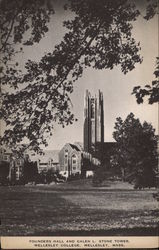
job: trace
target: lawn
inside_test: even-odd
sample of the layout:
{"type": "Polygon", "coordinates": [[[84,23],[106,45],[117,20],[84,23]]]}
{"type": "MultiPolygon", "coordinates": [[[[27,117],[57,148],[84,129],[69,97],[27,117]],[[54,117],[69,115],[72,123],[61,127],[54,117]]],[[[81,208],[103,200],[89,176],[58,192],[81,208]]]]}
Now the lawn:
{"type": "Polygon", "coordinates": [[[159,214],[157,201],[151,196],[156,190],[133,190],[131,185],[118,182],[108,182],[100,188],[92,187],[90,181],[82,181],[78,181],[56,185],[34,186],[26,186],[0,187],[0,201],[1,235],[5,236],[10,235],[14,236],[23,235],[36,235],[34,236],[47,235],[103,235],[157,235],[157,218],[159,214]]]}

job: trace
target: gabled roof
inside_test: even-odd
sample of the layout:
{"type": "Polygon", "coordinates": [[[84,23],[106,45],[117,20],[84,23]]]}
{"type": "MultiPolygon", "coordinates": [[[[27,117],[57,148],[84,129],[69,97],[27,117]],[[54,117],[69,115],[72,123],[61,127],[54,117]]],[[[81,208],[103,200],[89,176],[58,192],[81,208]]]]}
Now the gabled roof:
{"type": "Polygon", "coordinates": [[[81,152],[82,150],[83,152],[83,144],[80,142],[74,142],[73,144],[77,146],[81,152]]]}
{"type": "Polygon", "coordinates": [[[70,143],[68,144],[72,147],[71,148],[79,152],[80,151],[82,151],[75,145],[70,143]]]}
{"type": "Polygon", "coordinates": [[[41,163],[45,163],[49,161],[51,158],[53,161],[53,163],[58,163],[59,161],[59,150],[46,150],[45,149],[44,154],[40,155],[34,153],[30,154],[29,155],[30,160],[35,161],[40,160],[41,163]]]}
{"type": "Polygon", "coordinates": [[[48,150],[44,151],[45,155],[43,156],[48,157],[54,160],[52,161],[54,162],[59,162],[59,151],[61,150],[48,150]]]}

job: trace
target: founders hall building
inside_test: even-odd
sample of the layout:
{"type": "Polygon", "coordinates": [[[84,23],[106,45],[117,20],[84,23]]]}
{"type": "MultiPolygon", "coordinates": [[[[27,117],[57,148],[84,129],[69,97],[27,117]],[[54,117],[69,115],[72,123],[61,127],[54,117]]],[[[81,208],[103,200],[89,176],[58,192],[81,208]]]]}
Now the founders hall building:
{"type": "MultiPolygon", "coordinates": [[[[115,146],[115,142],[104,142],[104,102],[103,93],[99,90],[96,96],[92,96],[88,90],[86,90],[84,101],[84,112],[83,135],[83,143],[73,143],[68,142],[59,150],[45,150],[43,155],[38,155],[33,152],[27,152],[28,157],[29,161],[37,164],[38,172],[44,172],[50,169],[53,171],[57,171],[63,175],[67,177],[78,174],[83,176],[83,177],[87,176],[88,172],[95,170],[97,167],[102,166],[108,168],[110,167],[111,157],[113,153],[115,146]]],[[[13,161],[10,156],[11,151],[8,156],[6,151],[1,158],[0,156],[0,165],[7,163],[10,167],[9,175],[11,180],[11,173],[16,171],[16,179],[18,180],[23,173],[24,164],[25,156],[24,154],[23,159],[17,159],[13,161]]]]}

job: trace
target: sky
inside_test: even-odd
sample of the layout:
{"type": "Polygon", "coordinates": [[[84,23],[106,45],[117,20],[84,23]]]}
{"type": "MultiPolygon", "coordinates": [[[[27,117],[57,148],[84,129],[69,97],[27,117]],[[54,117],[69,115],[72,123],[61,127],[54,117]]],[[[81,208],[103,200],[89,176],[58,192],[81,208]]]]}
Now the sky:
{"type": "MultiPolygon", "coordinates": [[[[56,125],[53,132],[53,136],[49,140],[47,149],[51,150],[56,149],[61,149],[65,143],[81,142],[83,142],[84,103],[84,95],[87,88],[93,95],[98,92],[98,88],[103,92],[104,98],[104,122],[105,128],[104,133],[106,142],[113,141],[112,135],[116,118],[120,117],[124,120],[130,112],[133,112],[136,118],[139,118],[141,122],[146,121],[152,123],[153,127],[157,129],[158,117],[158,111],[157,104],[150,105],[146,102],[143,104],[138,105],[136,102],[135,96],[131,94],[133,87],[139,85],[143,86],[152,82],[154,78],[155,59],[158,54],[158,36],[157,17],[154,18],[147,22],[141,16],[137,21],[133,23],[133,35],[135,39],[141,43],[141,56],[143,56],[143,60],[142,64],[137,64],[134,70],[124,75],[121,71],[119,67],[117,67],[112,70],[97,70],[89,68],[84,71],[83,75],[79,80],[75,82],[74,91],[71,97],[73,105],[72,109],[78,121],[73,124],[63,128],[60,126],[56,125]]],[[[55,45],[60,42],[66,30],[63,28],[62,24],[63,20],[69,19],[71,15],[68,11],[63,11],[62,6],[62,0],[55,4],[55,9],[56,13],[53,17],[49,26],[50,30],[38,45],[25,49],[23,54],[19,54],[17,58],[22,68],[27,58],[28,59],[39,60],[41,56],[45,53],[53,50],[55,45]]]]}

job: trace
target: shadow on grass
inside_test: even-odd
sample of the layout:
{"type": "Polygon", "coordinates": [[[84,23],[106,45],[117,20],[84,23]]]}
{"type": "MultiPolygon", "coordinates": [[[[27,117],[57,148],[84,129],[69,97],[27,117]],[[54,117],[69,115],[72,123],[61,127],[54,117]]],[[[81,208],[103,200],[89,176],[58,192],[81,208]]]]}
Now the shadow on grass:
{"type": "Polygon", "coordinates": [[[53,232],[49,231],[36,232],[35,236],[158,236],[159,230],[159,228],[147,228],[137,227],[135,228],[129,229],[127,228],[107,230],[95,230],[85,231],[81,230],[77,231],[57,231],[53,232]]]}

